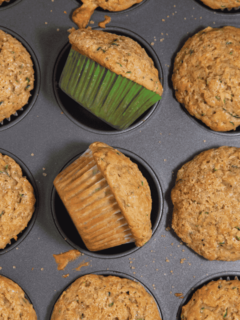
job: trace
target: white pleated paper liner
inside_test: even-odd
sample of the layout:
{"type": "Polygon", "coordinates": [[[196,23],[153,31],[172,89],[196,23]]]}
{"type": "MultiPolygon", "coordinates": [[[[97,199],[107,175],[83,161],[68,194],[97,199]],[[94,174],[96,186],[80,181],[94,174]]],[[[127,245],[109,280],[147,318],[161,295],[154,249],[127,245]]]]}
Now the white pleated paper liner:
{"type": "Polygon", "coordinates": [[[61,173],[61,177],[57,177],[54,183],[57,190],[63,198],[63,202],[72,220],[87,248],[91,251],[98,251],[128,243],[135,241],[127,222],[121,211],[113,193],[106,180],[98,168],[97,164],[90,149],[88,149],[76,160],[61,173]]]}
{"type": "MultiPolygon", "coordinates": [[[[92,252],[87,249],[68,213],[55,188],[52,191],[51,201],[52,213],[54,221],[58,230],[64,239],[66,241],[74,248],[90,256],[101,258],[118,258],[130,254],[137,250],[141,250],[141,248],[135,246],[135,242],[131,242],[115,247],[95,252],[92,252]]],[[[153,233],[152,239],[153,238],[161,219],[163,206],[163,199],[161,186],[158,178],[150,166],[145,161],[135,154],[126,150],[120,148],[116,148],[121,152],[130,158],[133,162],[137,164],[143,175],[147,180],[151,190],[152,202],[151,220],[153,233]]],[[[59,170],[55,174],[55,176],[66,168],[77,159],[78,159],[81,154],[79,154],[70,160],[59,170]]]]}

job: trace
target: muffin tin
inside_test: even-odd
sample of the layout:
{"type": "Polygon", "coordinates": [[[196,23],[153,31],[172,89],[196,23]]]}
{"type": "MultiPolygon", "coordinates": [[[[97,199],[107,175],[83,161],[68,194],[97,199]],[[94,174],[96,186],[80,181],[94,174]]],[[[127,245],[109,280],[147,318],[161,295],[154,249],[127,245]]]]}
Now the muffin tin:
{"type": "Polygon", "coordinates": [[[0,127],[2,154],[12,154],[25,172],[33,186],[38,199],[36,221],[26,229],[26,236],[0,254],[0,273],[16,282],[25,289],[34,305],[39,320],[49,320],[53,306],[62,291],[78,277],[84,274],[103,271],[109,274],[120,273],[140,281],[150,290],[160,307],[163,320],[178,319],[179,313],[183,300],[174,295],[181,292],[186,298],[190,289],[196,287],[199,283],[213,279],[219,275],[238,275],[239,262],[208,261],[197,255],[180,241],[170,228],[172,215],[171,190],[175,183],[176,173],[181,166],[203,150],[224,145],[240,147],[239,132],[217,133],[207,129],[190,116],[175,99],[171,81],[174,58],[188,37],[207,26],[218,27],[229,25],[239,27],[239,10],[223,11],[219,12],[207,8],[196,0],[182,0],[180,5],[176,0],[147,0],[125,11],[112,13],[97,9],[91,19],[93,28],[98,28],[97,22],[103,21],[105,13],[113,19],[106,29],[116,33],[121,31],[139,41],[148,50],[160,72],[162,79],[164,91],[161,101],[126,131],[116,131],[86,114],[70,115],[71,101],[61,102],[57,81],[67,46],[68,29],[76,26],[71,20],[72,11],[78,6],[78,1],[52,0],[44,0],[33,3],[29,0],[16,0],[0,7],[1,29],[15,36],[28,50],[32,56],[36,73],[36,82],[29,105],[23,108],[21,121],[17,121],[19,116],[0,127]],[[101,141],[118,148],[142,166],[152,180],[150,184],[157,202],[153,237],[144,247],[119,249],[104,253],[90,253],[79,245],[84,255],[68,265],[64,271],[59,271],[52,255],[70,250],[76,246],[69,236],[73,230],[66,225],[66,230],[59,226],[55,215],[66,214],[60,204],[55,206],[53,183],[54,178],[67,163],[86,150],[93,141],[101,141]],[[77,271],[73,270],[83,261],[89,262],[89,266],[77,271]],[[65,279],[61,276],[69,274],[65,279]]]}

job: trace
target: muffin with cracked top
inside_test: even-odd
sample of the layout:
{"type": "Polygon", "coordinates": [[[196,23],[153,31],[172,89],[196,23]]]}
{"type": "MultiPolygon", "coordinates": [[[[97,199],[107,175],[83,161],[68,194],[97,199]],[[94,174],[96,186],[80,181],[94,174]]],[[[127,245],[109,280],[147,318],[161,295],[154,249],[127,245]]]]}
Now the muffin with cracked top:
{"type": "Polygon", "coordinates": [[[176,97],[179,102],[184,105],[190,114],[203,122],[211,129],[215,131],[228,131],[235,130],[240,124],[240,88],[239,84],[240,72],[240,61],[239,57],[240,51],[240,29],[229,26],[221,28],[213,28],[209,27],[189,38],[175,58],[173,75],[172,79],[176,97]]]}
{"type": "Polygon", "coordinates": [[[0,154],[0,249],[4,249],[7,245],[7,244],[11,243],[11,238],[17,240],[18,234],[25,229],[33,214],[34,210],[35,198],[33,188],[29,182],[26,178],[22,176],[22,171],[19,165],[11,158],[9,156],[0,154]]]}
{"type": "Polygon", "coordinates": [[[240,280],[218,280],[216,281],[212,281],[202,287],[195,292],[190,300],[186,305],[182,307],[181,318],[183,320],[191,320],[196,319],[200,320],[209,319],[213,320],[226,319],[239,319],[240,291],[240,280]]]}
{"type": "Polygon", "coordinates": [[[1,319],[16,319],[33,320],[37,320],[37,316],[35,311],[31,303],[26,299],[24,291],[20,287],[20,286],[11,280],[5,277],[0,275],[0,297],[1,315],[1,319]]]}
{"type": "Polygon", "coordinates": [[[94,320],[107,319],[120,319],[122,320],[135,319],[162,320],[156,303],[154,299],[145,289],[140,283],[128,279],[111,276],[103,277],[105,276],[90,274],[79,278],[62,294],[55,305],[51,318],[51,320],[78,319],[94,320]]]}
{"type": "Polygon", "coordinates": [[[21,43],[16,39],[10,35],[1,30],[0,31],[0,75],[1,73],[0,82],[0,122],[9,117],[24,106],[26,105],[31,95],[30,91],[34,88],[34,72],[32,60],[30,55],[21,43]]]}
{"type": "Polygon", "coordinates": [[[209,260],[217,260],[234,261],[240,259],[240,198],[240,148],[223,146],[223,147],[208,150],[201,153],[192,160],[186,163],[178,172],[175,187],[172,189],[171,196],[174,207],[173,212],[172,226],[177,235],[191,248],[196,252],[209,260]]]}

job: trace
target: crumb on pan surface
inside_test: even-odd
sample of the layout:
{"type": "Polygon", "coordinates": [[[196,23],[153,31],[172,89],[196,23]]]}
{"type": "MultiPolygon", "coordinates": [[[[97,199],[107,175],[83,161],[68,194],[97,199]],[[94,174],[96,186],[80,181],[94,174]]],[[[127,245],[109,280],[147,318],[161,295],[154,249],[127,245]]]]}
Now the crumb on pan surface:
{"type": "Polygon", "coordinates": [[[0,275],[0,295],[1,315],[1,319],[16,319],[33,320],[37,320],[37,316],[35,311],[31,303],[26,299],[24,291],[17,284],[11,280],[0,275]]]}
{"type": "Polygon", "coordinates": [[[77,24],[80,29],[85,28],[89,22],[90,19],[94,11],[97,7],[100,7],[105,10],[114,11],[121,11],[127,9],[135,4],[142,2],[144,0],[82,0],[82,6],[76,9],[73,13],[72,17],[73,21],[77,24]]]}
{"type": "Polygon", "coordinates": [[[134,241],[137,246],[142,246],[150,239],[152,234],[150,217],[152,206],[151,192],[148,183],[136,165],[119,151],[101,142],[96,142],[91,144],[88,151],[81,156],[59,174],[54,181],[54,185],[87,248],[92,251],[97,251],[134,241]]]}
{"type": "Polygon", "coordinates": [[[86,30],[76,30],[69,35],[69,40],[73,48],[79,52],[115,73],[131,80],[160,95],[161,96],[163,89],[159,79],[158,71],[154,66],[153,60],[149,57],[144,49],[135,41],[130,38],[102,31],[85,29],[86,30]]]}
{"type": "Polygon", "coordinates": [[[157,305],[154,299],[144,288],[141,284],[134,281],[113,276],[106,277],[92,274],[78,278],[66,291],[65,290],[55,305],[51,319],[52,320],[83,318],[87,320],[110,319],[122,319],[120,320],[136,319],[161,320],[157,305]]]}
{"type": "Polygon", "coordinates": [[[63,253],[57,254],[53,254],[53,256],[58,266],[57,269],[60,270],[64,270],[66,266],[67,266],[69,262],[76,260],[81,254],[82,253],[78,251],[73,249],[63,253]]]}
{"type": "Polygon", "coordinates": [[[34,209],[35,199],[33,187],[31,185],[25,177],[22,177],[22,171],[19,165],[11,158],[5,155],[0,154],[0,249],[4,249],[6,245],[10,243],[12,238],[16,240],[19,233],[25,229],[32,216],[34,209]]]}
{"type": "Polygon", "coordinates": [[[104,17],[104,21],[100,22],[99,22],[98,26],[102,28],[106,28],[106,24],[110,23],[111,21],[111,17],[110,17],[106,15],[104,17]]]}
{"type": "Polygon", "coordinates": [[[235,130],[240,124],[240,87],[239,83],[240,73],[240,29],[234,27],[228,26],[221,28],[213,28],[209,27],[201,31],[190,38],[186,42],[175,58],[173,75],[172,79],[176,97],[179,102],[183,104],[190,114],[203,122],[214,131],[228,131],[235,130]]]}
{"type": "Polygon", "coordinates": [[[186,305],[182,307],[181,318],[183,320],[191,320],[195,319],[199,320],[212,319],[210,320],[229,319],[238,319],[239,315],[240,295],[239,296],[240,288],[240,280],[219,280],[217,281],[212,281],[205,285],[194,293],[190,301],[186,305]]]}
{"type": "Polygon", "coordinates": [[[226,8],[230,9],[233,8],[240,7],[240,1],[238,0],[201,0],[203,3],[213,9],[222,9],[222,10],[226,8]]]}
{"type": "Polygon", "coordinates": [[[172,227],[179,237],[192,249],[207,259],[212,260],[217,260],[234,261],[240,259],[240,198],[240,148],[228,147],[224,146],[216,149],[212,149],[202,152],[192,160],[183,165],[178,172],[175,187],[172,189],[171,196],[174,207],[173,214],[172,227]]]}
{"type": "Polygon", "coordinates": [[[22,108],[25,104],[26,105],[31,95],[30,92],[34,86],[34,75],[33,64],[30,55],[20,42],[10,35],[0,30],[0,75],[1,73],[0,82],[0,122],[6,118],[8,118],[18,110],[22,108]]]}

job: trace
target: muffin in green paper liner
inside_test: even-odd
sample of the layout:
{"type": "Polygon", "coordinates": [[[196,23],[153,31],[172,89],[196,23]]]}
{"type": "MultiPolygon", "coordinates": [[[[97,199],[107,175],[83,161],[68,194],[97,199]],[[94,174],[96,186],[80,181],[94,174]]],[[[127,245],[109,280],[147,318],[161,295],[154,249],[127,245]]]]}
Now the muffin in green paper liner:
{"type": "Polygon", "coordinates": [[[158,76],[158,71],[154,66],[153,61],[139,44],[130,38],[97,30],[83,29],[71,32],[69,39],[72,46],[61,76],[59,85],[63,91],[78,103],[99,118],[113,127],[119,130],[127,129],[133,122],[155,103],[160,100],[163,89],[158,76]]]}

